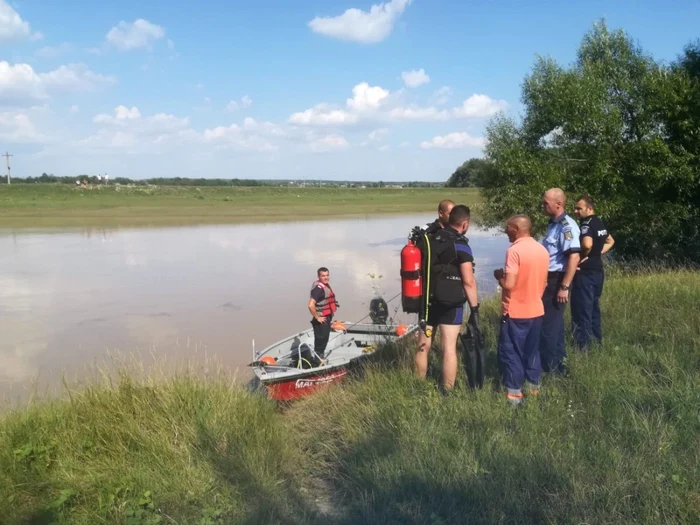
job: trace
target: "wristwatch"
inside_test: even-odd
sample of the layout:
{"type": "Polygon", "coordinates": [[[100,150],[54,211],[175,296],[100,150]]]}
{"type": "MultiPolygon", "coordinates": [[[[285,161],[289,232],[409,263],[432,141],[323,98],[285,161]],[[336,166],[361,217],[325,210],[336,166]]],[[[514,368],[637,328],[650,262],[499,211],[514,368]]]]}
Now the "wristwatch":
{"type": "Polygon", "coordinates": [[[560,285],[560,289],[564,291],[568,291],[570,288],[570,286],[562,284],[560,285]]]}

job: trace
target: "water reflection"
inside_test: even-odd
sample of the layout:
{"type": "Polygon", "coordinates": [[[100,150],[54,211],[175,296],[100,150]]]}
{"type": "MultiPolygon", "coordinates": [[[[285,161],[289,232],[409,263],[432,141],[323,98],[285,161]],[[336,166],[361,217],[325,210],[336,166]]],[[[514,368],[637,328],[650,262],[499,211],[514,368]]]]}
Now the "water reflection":
{"type": "MultiPolygon", "coordinates": [[[[231,369],[248,363],[254,338],[258,349],[309,325],[308,294],[318,266],[327,266],[340,303],[339,318],[356,320],[367,314],[370,299],[379,293],[389,300],[400,291],[399,254],[412,227],[432,221],[432,214],[395,217],[277,224],[204,226],[152,229],[17,230],[0,232],[0,392],[7,392],[38,376],[41,381],[55,381],[61,371],[73,371],[111,350],[132,351],[156,351],[171,358],[191,358],[195,351],[216,355],[231,369]]],[[[475,256],[481,296],[494,290],[493,268],[501,265],[508,242],[503,235],[471,229],[468,234],[475,256]]],[[[400,311],[400,299],[388,305],[395,318],[414,320],[400,311]]]]}

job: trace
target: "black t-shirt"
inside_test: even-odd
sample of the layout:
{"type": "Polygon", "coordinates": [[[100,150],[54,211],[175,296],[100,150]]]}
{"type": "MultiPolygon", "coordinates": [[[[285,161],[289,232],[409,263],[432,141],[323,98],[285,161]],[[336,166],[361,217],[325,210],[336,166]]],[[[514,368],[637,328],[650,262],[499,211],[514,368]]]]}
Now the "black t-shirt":
{"type": "Polygon", "coordinates": [[[323,300],[325,296],[325,294],[324,289],[316,285],[311,291],[310,295],[316,302],[317,303],[323,300]]]}
{"type": "Polygon", "coordinates": [[[601,253],[605,242],[608,236],[608,232],[604,223],[598,216],[592,215],[581,221],[581,233],[580,238],[582,247],[584,237],[591,237],[593,242],[591,249],[587,256],[589,258],[578,266],[583,270],[596,271],[602,271],[603,267],[601,253]]]}

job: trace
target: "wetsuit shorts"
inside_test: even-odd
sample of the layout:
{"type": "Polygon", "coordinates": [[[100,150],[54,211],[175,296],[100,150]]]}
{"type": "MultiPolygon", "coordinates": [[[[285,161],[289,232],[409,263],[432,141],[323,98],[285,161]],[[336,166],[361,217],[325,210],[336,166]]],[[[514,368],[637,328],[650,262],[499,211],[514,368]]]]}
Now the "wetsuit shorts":
{"type": "Polygon", "coordinates": [[[439,305],[434,305],[430,307],[427,323],[431,326],[435,327],[441,324],[448,325],[460,325],[463,323],[464,311],[464,306],[454,307],[447,307],[439,305]]]}

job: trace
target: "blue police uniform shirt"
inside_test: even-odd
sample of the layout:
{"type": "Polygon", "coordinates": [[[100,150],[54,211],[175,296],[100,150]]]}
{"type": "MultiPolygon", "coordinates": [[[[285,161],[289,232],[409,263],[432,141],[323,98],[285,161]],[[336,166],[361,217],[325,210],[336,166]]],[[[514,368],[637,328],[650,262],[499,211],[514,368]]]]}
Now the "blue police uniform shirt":
{"type": "Polygon", "coordinates": [[[549,254],[549,272],[555,272],[566,271],[568,254],[580,252],[580,229],[577,223],[567,214],[564,213],[555,219],[549,222],[546,233],[541,242],[547,250],[549,254]]]}

